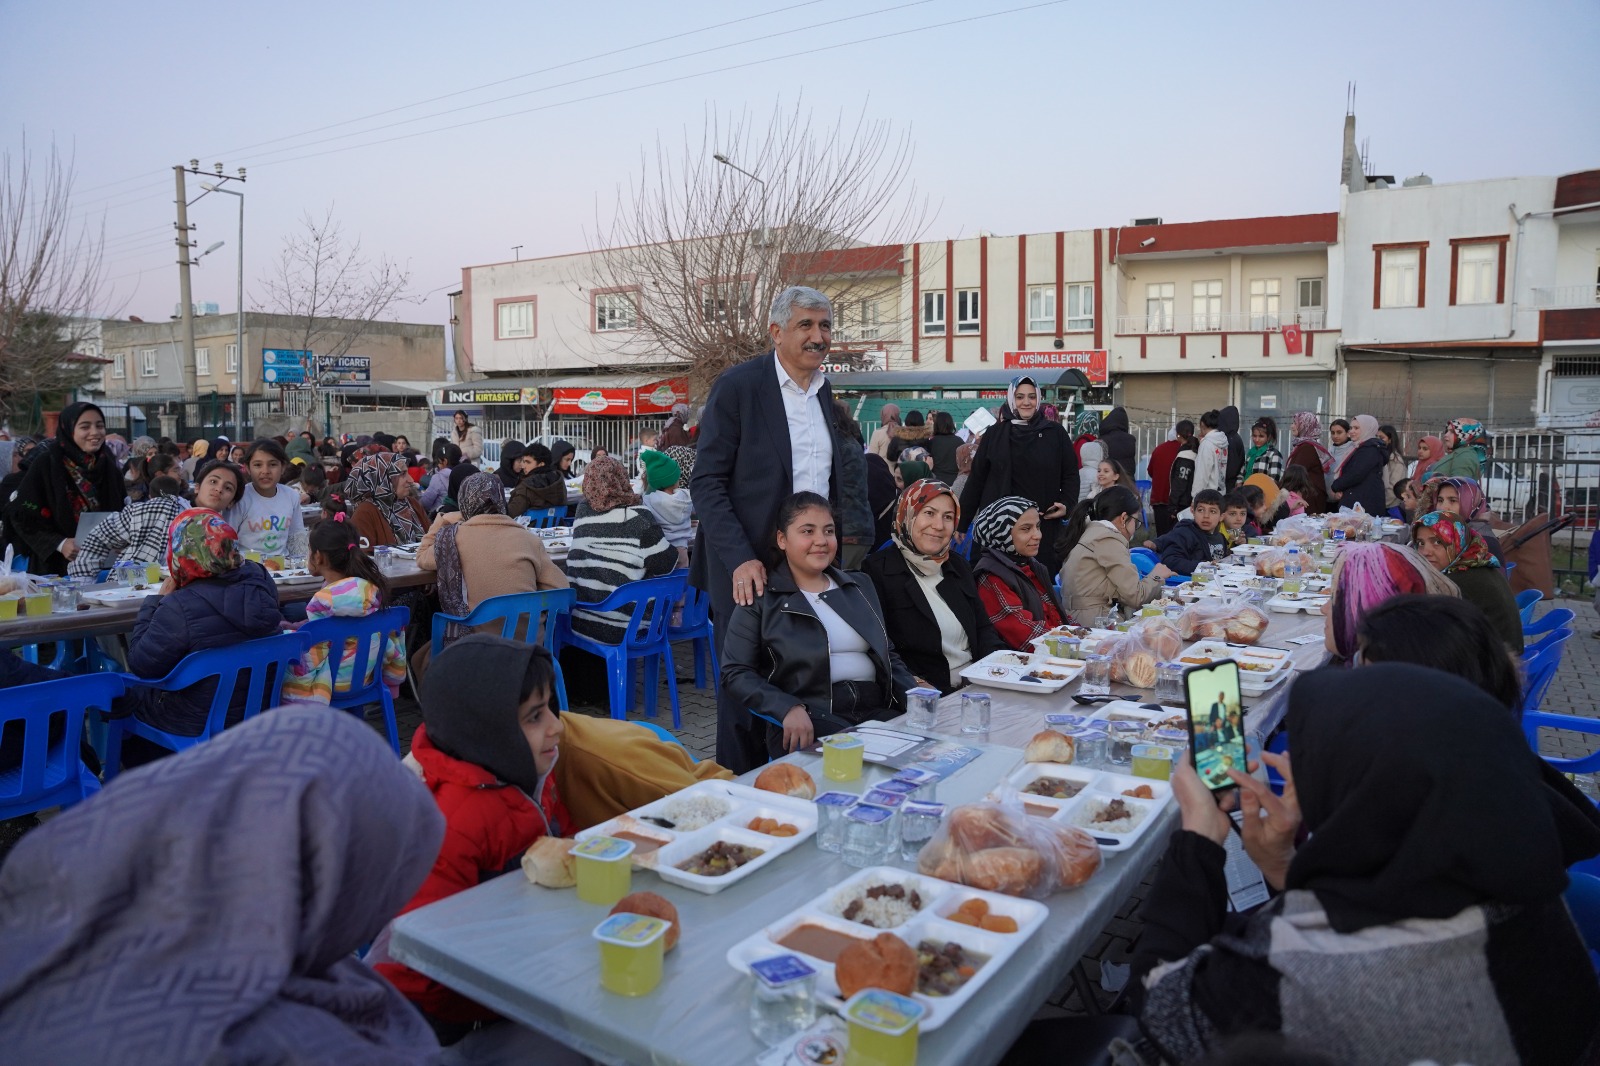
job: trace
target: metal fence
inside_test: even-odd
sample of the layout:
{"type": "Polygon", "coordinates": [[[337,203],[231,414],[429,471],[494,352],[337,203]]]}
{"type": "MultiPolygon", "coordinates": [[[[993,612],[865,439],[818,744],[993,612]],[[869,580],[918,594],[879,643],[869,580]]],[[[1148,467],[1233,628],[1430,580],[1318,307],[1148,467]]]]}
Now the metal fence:
{"type": "MultiPolygon", "coordinates": [[[[502,440],[515,440],[525,443],[538,439],[548,444],[551,439],[560,438],[573,444],[577,452],[575,471],[581,471],[581,464],[586,463],[595,448],[604,448],[610,455],[627,457],[637,453],[640,436],[647,432],[659,432],[666,424],[665,418],[613,418],[583,419],[574,418],[532,419],[481,419],[476,424],[484,436],[484,461],[498,464],[502,440]]],[[[451,418],[435,417],[435,434],[448,437],[454,432],[451,418]]]]}

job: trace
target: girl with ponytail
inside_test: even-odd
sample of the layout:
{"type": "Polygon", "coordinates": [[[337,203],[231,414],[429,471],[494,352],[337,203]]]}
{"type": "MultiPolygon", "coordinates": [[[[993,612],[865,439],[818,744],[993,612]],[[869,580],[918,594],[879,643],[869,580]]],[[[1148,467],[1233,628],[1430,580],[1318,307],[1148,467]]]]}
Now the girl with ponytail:
{"type": "MultiPolygon", "coordinates": [[[[309,534],[308,569],[324,579],[324,585],[307,605],[307,622],[334,617],[365,617],[381,610],[391,595],[387,580],[361,548],[359,534],[344,512],[333,517],[318,523],[309,534]]],[[[283,684],[284,701],[330,703],[332,693],[350,691],[356,650],[354,638],[348,638],[339,662],[337,678],[329,665],[329,647],[326,642],[313,645],[283,684]]],[[[390,633],[382,665],[383,681],[394,696],[406,672],[404,633],[390,633]]]]}
{"type": "Polygon", "coordinates": [[[1112,485],[1091,499],[1079,502],[1069,521],[1059,549],[1066,560],[1061,572],[1062,599],[1068,612],[1082,624],[1104,613],[1114,600],[1130,611],[1158,597],[1170,570],[1159,563],[1142,579],[1132,560],[1128,544],[1140,526],[1142,508],[1138,494],[1122,485],[1112,485]]]}

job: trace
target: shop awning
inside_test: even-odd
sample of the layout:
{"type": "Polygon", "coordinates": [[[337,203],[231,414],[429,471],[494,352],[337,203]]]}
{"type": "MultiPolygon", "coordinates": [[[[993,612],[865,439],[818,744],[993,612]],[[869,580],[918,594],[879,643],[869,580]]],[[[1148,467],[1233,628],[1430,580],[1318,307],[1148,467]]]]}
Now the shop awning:
{"type": "Polygon", "coordinates": [[[476,407],[487,405],[534,405],[548,403],[552,413],[562,414],[624,416],[668,413],[675,404],[688,402],[688,382],[686,377],[668,375],[658,371],[654,373],[615,374],[586,374],[509,378],[492,378],[432,390],[432,401],[440,409],[476,407]]]}

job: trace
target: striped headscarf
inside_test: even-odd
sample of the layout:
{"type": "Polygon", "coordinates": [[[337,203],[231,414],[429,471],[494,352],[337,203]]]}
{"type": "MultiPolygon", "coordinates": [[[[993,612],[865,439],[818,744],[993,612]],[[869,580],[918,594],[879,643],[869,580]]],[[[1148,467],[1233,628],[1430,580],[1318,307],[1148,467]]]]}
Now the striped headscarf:
{"type": "Polygon", "coordinates": [[[1447,435],[1453,430],[1457,437],[1456,444],[1449,450],[1455,450],[1464,446],[1471,447],[1477,454],[1480,464],[1486,461],[1489,455],[1489,439],[1485,429],[1481,422],[1457,418],[1448,422],[1444,431],[1447,435]]]}
{"type": "Polygon", "coordinates": [[[237,532],[215,511],[204,508],[189,508],[179,513],[168,527],[167,565],[175,587],[182,587],[192,581],[216,576],[238,568],[242,560],[237,548],[237,532]]]}
{"type": "Polygon", "coordinates": [[[687,488],[690,483],[696,456],[696,450],[691,447],[679,445],[666,448],[666,454],[678,464],[680,471],[680,477],[677,484],[677,488],[687,488]]]}
{"type": "Polygon", "coordinates": [[[950,487],[937,479],[925,478],[908,485],[898,500],[892,538],[909,565],[919,573],[929,577],[938,572],[949,557],[951,544],[946,544],[942,552],[936,555],[926,554],[916,547],[911,532],[911,525],[914,518],[928,503],[940,496],[949,496],[955,508],[955,525],[959,527],[960,513],[959,503],[950,487]]]}
{"type": "Polygon", "coordinates": [[[1423,527],[1429,529],[1451,550],[1452,558],[1442,570],[1447,574],[1477,568],[1499,568],[1500,564],[1491,551],[1483,537],[1461,517],[1443,512],[1433,512],[1420,517],[1412,526],[1413,539],[1423,527]]]}
{"type": "Polygon", "coordinates": [[[1037,507],[1032,500],[1021,496],[1006,496],[994,501],[979,511],[973,520],[971,530],[977,544],[981,547],[1020,562],[1012,541],[1012,530],[1024,512],[1037,507]]]}

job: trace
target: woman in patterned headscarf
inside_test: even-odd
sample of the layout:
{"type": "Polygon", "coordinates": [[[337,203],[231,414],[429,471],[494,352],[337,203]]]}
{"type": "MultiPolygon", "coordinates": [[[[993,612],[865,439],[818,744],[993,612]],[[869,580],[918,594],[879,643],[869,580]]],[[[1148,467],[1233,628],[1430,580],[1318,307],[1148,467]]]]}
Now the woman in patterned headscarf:
{"type": "Polygon", "coordinates": [[[1466,477],[1478,481],[1482,481],[1483,465],[1489,456],[1489,438],[1481,422],[1458,418],[1448,422],[1442,435],[1446,454],[1431,465],[1421,479],[1425,483],[1439,477],[1466,477]]]}
{"type": "Polygon", "coordinates": [[[416,486],[405,467],[403,458],[387,450],[362,456],[353,466],[344,486],[346,497],[355,504],[352,519],[366,549],[370,550],[380,545],[412,544],[420,541],[427,527],[427,515],[418,498],[416,486]]]}
{"type": "Polygon", "coordinates": [[[665,453],[678,464],[680,475],[677,485],[678,491],[682,493],[687,492],[689,488],[696,457],[696,451],[693,447],[685,446],[670,446],[665,449],[665,453]]]}
{"type": "Polygon", "coordinates": [[[907,666],[921,682],[947,693],[963,685],[959,670],[973,661],[1004,647],[989,621],[968,561],[951,550],[960,512],[953,489],[936,479],[923,479],[910,484],[898,499],[891,544],[867,558],[861,570],[875,585],[889,639],[907,666]]]}
{"type": "Polygon", "coordinates": [[[1512,651],[1520,653],[1524,647],[1520,613],[1503,570],[1483,538],[1458,515],[1442,512],[1430,512],[1413,523],[1412,531],[1417,550],[1436,569],[1455,583],[1464,598],[1483,610],[1512,651]]]}
{"type": "Polygon", "coordinates": [[[1052,576],[1038,558],[1042,537],[1039,510],[1029,498],[1007,495],[983,508],[973,520],[972,534],[982,556],[974,568],[980,600],[1001,641],[1010,648],[1021,649],[1066,619],[1053,585],[1052,576]]]}
{"type": "Polygon", "coordinates": [[[1326,475],[1334,470],[1334,460],[1331,452],[1321,441],[1322,428],[1318,417],[1314,412],[1302,410],[1294,413],[1291,425],[1291,448],[1286,465],[1299,465],[1305,469],[1310,488],[1301,494],[1306,503],[1308,513],[1319,514],[1327,510],[1328,500],[1326,475]]]}

